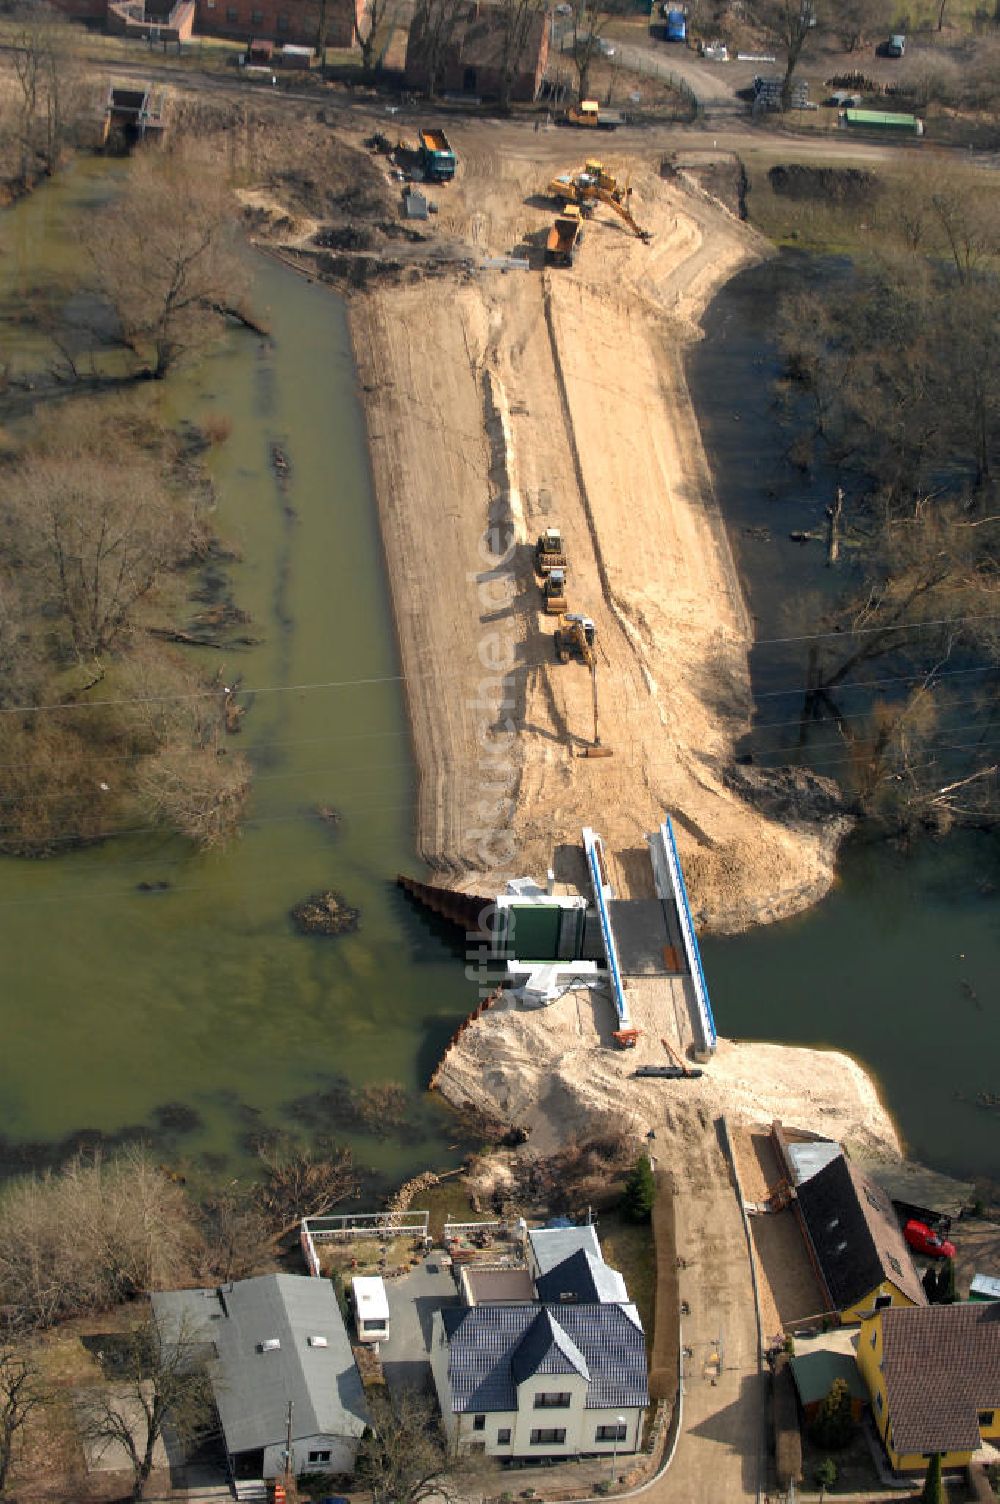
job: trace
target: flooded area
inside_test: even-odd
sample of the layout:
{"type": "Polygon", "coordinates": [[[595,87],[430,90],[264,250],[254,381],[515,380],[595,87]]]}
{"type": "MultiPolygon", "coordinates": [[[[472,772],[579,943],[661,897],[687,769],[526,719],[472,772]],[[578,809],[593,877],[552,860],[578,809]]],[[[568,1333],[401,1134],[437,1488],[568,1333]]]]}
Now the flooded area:
{"type": "MultiPolygon", "coordinates": [[[[218,493],[217,531],[242,557],[226,574],[257,645],[223,653],[197,649],[206,669],[239,681],[248,709],[238,741],[256,772],[250,814],[241,838],[225,851],[196,855],[181,841],[139,830],[51,861],[0,860],[0,906],[6,976],[0,999],[0,1126],[6,1167],[32,1161],[31,1143],[152,1130],[165,1158],[219,1172],[241,1166],[253,1138],[278,1128],[351,1139],[359,1162],[392,1176],[456,1163],[454,1124],[422,1090],[441,1047],[472,999],[460,961],[412,912],[393,884],[397,870],[415,870],[411,841],[414,775],[344,309],[335,296],[258,257],[253,301],[272,338],[236,331],[199,367],[148,393],[172,421],[224,415],[231,435],[207,458],[218,493]],[[333,888],[362,913],[358,934],[305,938],[294,931],[287,911],[312,892],[333,888]],[[406,1088],[405,1127],[382,1120],[371,1133],[356,1121],[356,1088],[391,1080],[406,1088]]],[[[99,174],[86,165],[0,217],[0,272],[12,294],[49,255],[67,257],[60,216],[107,191],[99,174]]]]}
{"type": "MultiPolygon", "coordinates": [[[[977,1095],[997,1093],[996,1061],[1000,1058],[1000,847],[993,835],[964,833],[922,842],[906,856],[886,843],[850,842],[843,854],[837,886],[827,900],[803,916],[732,939],[706,938],[703,953],[720,1031],[734,1037],[848,1049],[874,1073],[912,1155],[945,1172],[1000,1175],[1000,1110],[977,1104],[977,1095]]],[[[788,534],[821,529],[836,478],[820,468],[807,476],[788,456],[793,433],[782,421],[774,384],[780,372],[774,338],[778,267],[773,262],[740,275],[718,295],[705,320],[706,338],[690,356],[689,373],[707,451],[759,638],[751,658],[757,710],[747,747],[759,765],[798,761],[837,778],[847,763],[843,741],[828,724],[801,753],[796,749],[808,653],[794,603],[801,592],[836,589],[821,542],[795,543],[788,534]]]]}
{"type": "MultiPolygon", "coordinates": [[[[414,772],[350,345],[342,303],[274,262],[255,257],[254,307],[272,336],[236,331],[197,368],[147,392],[172,422],[217,419],[232,430],[207,458],[218,496],[217,532],[239,554],[222,583],[250,618],[251,647],[197,651],[205,667],[237,685],[247,709],[239,742],[255,768],[252,801],[243,836],[225,851],[196,855],[181,841],[139,829],[47,862],[0,859],[0,906],[6,984],[0,992],[0,1171],[42,1162],[55,1146],[151,1135],[165,1161],[215,1176],[242,1172],[256,1138],[281,1129],[351,1140],[359,1162],[390,1178],[459,1162],[453,1119],[422,1090],[445,1041],[474,999],[459,956],[410,907],[393,882],[398,870],[416,871],[413,847],[414,772]],[[298,936],[288,910],[309,894],[333,888],[362,913],[358,934],[334,938],[298,936]],[[398,1120],[358,1121],[358,1091],[392,1081],[406,1092],[398,1120]]],[[[835,893],[809,915],[737,938],[706,940],[703,953],[720,1031],[730,1036],[847,1048],[874,1071],[912,1153],[944,1171],[997,1174],[998,1114],[975,1100],[997,1090],[1000,857],[995,839],[969,834],[923,845],[907,858],[885,844],[849,846],[835,893]]],[[[788,533],[818,526],[833,478],[795,469],[774,402],[774,268],[764,266],[736,279],[714,303],[689,364],[694,398],[760,639],[752,658],[759,716],[750,744],[758,762],[793,758],[807,656],[788,604],[801,588],[828,585],[820,546],[790,543],[788,533]]],[[[37,367],[43,348],[17,313],[39,274],[70,267],[75,250],[63,227],[66,210],[98,202],[110,190],[107,169],[87,164],[0,216],[0,280],[7,352],[22,370],[37,367]]],[[[811,765],[835,773],[844,751],[832,731],[808,750],[811,765]]]]}

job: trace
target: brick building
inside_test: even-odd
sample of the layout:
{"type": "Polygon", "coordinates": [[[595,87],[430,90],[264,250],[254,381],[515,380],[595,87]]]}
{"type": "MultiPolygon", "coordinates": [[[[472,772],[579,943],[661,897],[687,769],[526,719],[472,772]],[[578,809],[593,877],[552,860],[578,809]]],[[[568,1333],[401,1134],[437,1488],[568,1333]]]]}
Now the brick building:
{"type": "MultiPolygon", "coordinates": [[[[103,20],[110,31],[144,36],[152,25],[177,34],[173,39],[186,40],[192,33],[247,41],[252,37],[268,37],[281,44],[312,45],[316,41],[320,12],[319,0],[51,0],[57,9],[77,20],[103,20]]],[[[364,10],[365,0],[327,0],[327,43],[334,49],[353,46],[355,5],[360,18],[364,10]]]]}
{"type": "MultiPolygon", "coordinates": [[[[484,99],[501,95],[504,42],[503,16],[499,8],[473,0],[456,21],[448,41],[443,45],[438,87],[439,93],[473,95],[484,99]]],[[[543,12],[534,15],[511,85],[510,100],[532,102],[538,97],[548,60],[549,44],[549,15],[543,12]]],[[[430,81],[426,9],[418,6],[409,31],[405,68],[406,86],[419,91],[427,91],[430,81]]]]}

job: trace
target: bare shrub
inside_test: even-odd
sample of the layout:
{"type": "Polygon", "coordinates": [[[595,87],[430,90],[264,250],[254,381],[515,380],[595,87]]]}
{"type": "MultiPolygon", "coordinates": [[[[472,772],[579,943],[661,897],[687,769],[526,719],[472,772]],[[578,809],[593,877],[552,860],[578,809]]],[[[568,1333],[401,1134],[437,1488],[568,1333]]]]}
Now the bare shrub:
{"type": "Polygon", "coordinates": [[[188,1273],[196,1238],[185,1193],[162,1173],[142,1149],[128,1148],[112,1159],[72,1160],[63,1170],[11,1183],[0,1198],[0,1304],[7,1322],[16,1327],[46,1327],[65,1317],[105,1309],[147,1291],[182,1282],[188,1273]]]}
{"type": "Polygon", "coordinates": [[[367,1083],[358,1091],[355,1101],[358,1117],[372,1131],[385,1132],[405,1121],[408,1102],[406,1090],[400,1083],[393,1081],[367,1083]]]}
{"type": "Polygon", "coordinates": [[[165,571],[176,565],[185,553],[190,526],[182,508],[168,492],[153,462],[135,457],[127,467],[91,454],[65,453],[61,456],[29,454],[15,470],[6,509],[12,555],[30,580],[41,612],[56,615],[67,628],[74,652],[81,658],[97,657],[119,643],[131,626],[133,609],[165,571]]]}
{"type": "Polygon", "coordinates": [[[153,819],[175,829],[204,849],[221,845],[236,832],[251,783],[250,764],[241,754],[229,754],[223,747],[167,745],[142,762],[136,773],[135,782],[139,799],[153,819]]]}
{"type": "Polygon", "coordinates": [[[218,446],[226,442],[231,435],[233,427],[233,420],[229,414],[213,412],[205,416],[200,425],[201,431],[210,445],[218,446]]]}

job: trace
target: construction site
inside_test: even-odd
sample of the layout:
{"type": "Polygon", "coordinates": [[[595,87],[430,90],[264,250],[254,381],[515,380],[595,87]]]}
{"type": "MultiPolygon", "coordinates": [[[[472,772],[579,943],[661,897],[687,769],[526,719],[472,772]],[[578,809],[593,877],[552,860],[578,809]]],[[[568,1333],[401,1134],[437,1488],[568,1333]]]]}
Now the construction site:
{"type": "Polygon", "coordinates": [[[478,123],[462,128],[455,179],[437,190],[433,245],[460,247],[463,257],[441,275],[370,279],[350,310],[419,774],[416,845],[439,883],[476,892],[499,890],[497,879],[554,868],[556,879],[580,886],[586,876],[576,835],[585,824],[601,830],[611,882],[624,897],[650,896],[643,836],[671,814],[699,927],[733,930],[801,910],[828,890],[843,821],[796,818],[786,774],[780,821],[770,815],[774,778],[744,769],[734,778],[734,746],[752,714],[747,659],[752,633],[686,384],[683,356],[715,287],[768,248],[685,173],[643,153],[573,166],[574,135],[478,123]]]}

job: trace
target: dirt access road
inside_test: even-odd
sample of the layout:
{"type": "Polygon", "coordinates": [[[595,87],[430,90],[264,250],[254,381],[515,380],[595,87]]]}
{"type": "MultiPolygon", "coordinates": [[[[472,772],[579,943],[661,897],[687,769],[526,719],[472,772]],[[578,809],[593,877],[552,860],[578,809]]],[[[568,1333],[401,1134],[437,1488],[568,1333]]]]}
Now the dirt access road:
{"type": "Polygon", "coordinates": [[[578,882],[579,828],[592,823],[621,857],[622,892],[641,864],[631,857],[667,811],[675,818],[696,908],[702,921],[727,930],[793,911],[819,898],[830,883],[838,827],[769,819],[726,784],[735,739],[749,722],[748,620],[685,380],[683,358],[705,304],[721,282],[768,247],[722,208],[661,173],[661,156],[621,150],[615,138],[486,123],[448,126],[462,165],[455,183],[436,189],[435,237],[466,246],[473,262],[516,250],[530,259],[530,271],[458,271],[375,287],[352,301],[351,314],[419,771],[418,843],[433,871],[468,889],[490,894],[516,873],[541,877],[554,860],[557,879],[578,882]],[[598,210],[573,270],[546,269],[541,248],[555,210],[542,195],[553,171],[580,165],[589,148],[632,185],[634,215],[654,236],[644,245],[604,206],[598,210]],[[532,543],[542,526],[559,525],[569,551],[569,607],[596,622],[601,735],[615,757],[592,761],[579,755],[594,736],[590,675],[581,663],[559,664],[532,567],[532,543]]]}

